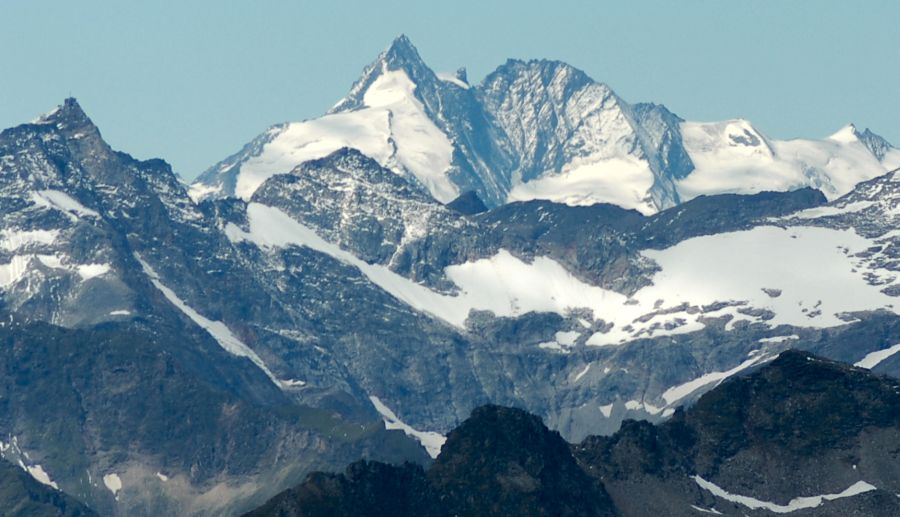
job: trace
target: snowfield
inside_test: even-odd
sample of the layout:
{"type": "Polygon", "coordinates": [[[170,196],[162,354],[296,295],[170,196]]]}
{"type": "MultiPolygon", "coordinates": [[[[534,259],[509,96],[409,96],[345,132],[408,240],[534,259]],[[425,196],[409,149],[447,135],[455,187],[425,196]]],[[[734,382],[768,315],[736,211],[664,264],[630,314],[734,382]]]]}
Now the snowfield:
{"type": "MultiPolygon", "coordinates": [[[[453,148],[447,137],[426,115],[423,107],[414,95],[415,85],[403,71],[385,71],[370,86],[364,97],[365,108],[352,112],[331,114],[315,119],[274,128],[269,142],[263,146],[262,152],[241,164],[234,194],[246,200],[272,175],[287,173],[301,163],[323,157],[344,147],[353,147],[400,175],[409,175],[426,187],[437,200],[447,203],[459,195],[459,191],[446,175],[451,164],[453,148]]],[[[218,192],[215,187],[196,185],[191,188],[194,199],[218,192]]]]}
{"type": "Polygon", "coordinates": [[[370,396],[369,398],[376,410],[382,417],[387,430],[402,430],[406,435],[418,440],[432,458],[437,458],[446,440],[445,436],[435,432],[427,432],[416,430],[398,418],[394,412],[389,408],[376,396],[370,396]]]}
{"type": "Polygon", "coordinates": [[[808,186],[819,189],[831,200],[847,193],[858,183],[881,175],[889,171],[889,164],[880,162],[858,139],[851,125],[822,140],[797,139],[793,140],[770,140],[744,119],[711,123],[685,122],[680,125],[685,147],[696,169],[677,184],[678,191],[684,201],[698,196],[725,193],[751,194],[766,191],[786,191],[808,186]]]}
{"type": "Polygon", "coordinates": [[[863,481],[858,481],[840,493],[812,496],[798,497],[783,505],[760,500],[749,496],[731,494],[713,483],[706,480],[699,476],[692,477],[700,487],[718,497],[751,509],[765,509],[774,513],[783,514],[805,509],[816,508],[825,502],[843,498],[851,497],[875,490],[875,486],[863,481]]]}
{"type": "MultiPolygon", "coordinates": [[[[848,313],[881,309],[895,312],[895,299],[881,292],[884,287],[867,284],[866,273],[885,273],[860,262],[854,255],[870,247],[873,243],[852,231],[813,227],[788,227],[762,226],[750,230],[693,238],[664,250],[650,250],[643,253],[662,268],[652,279],[653,284],[639,290],[630,299],[622,294],[582,282],[551,258],[539,257],[528,263],[503,250],[492,257],[447,267],[445,273],[461,290],[457,295],[444,295],[397,274],[384,266],[368,264],[326,240],[278,209],[252,202],[248,207],[249,232],[230,224],[225,232],[233,242],[250,241],[266,249],[302,244],[355,267],[371,282],[409,306],[463,329],[470,310],[492,311],[497,316],[518,316],[530,312],[552,312],[565,315],[577,308],[591,309],[595,319],[613,323],[612,330],[590,334],[586,344],[599,346],[620,344],[639,338],[690,332],[704,328],[701,318],[731,316],[727,329],[741,321],[802,327],[833,327],[852,320],[848,313]],[[773,289],[782,293],[772,297],[773,289]]],[[[564,349],[577,341],[581,334],[573,331],[558,335],[555,344],[544,347],[564,349]]]]}

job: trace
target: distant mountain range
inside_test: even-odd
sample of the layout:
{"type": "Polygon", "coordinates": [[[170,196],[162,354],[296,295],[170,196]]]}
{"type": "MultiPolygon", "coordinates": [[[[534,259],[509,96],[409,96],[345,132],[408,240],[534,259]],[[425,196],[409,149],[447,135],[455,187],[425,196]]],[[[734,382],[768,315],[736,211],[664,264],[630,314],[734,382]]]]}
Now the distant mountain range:
{"type": "MultiPolygon", "coordinates": [[[[511,61],[474,87],[463,74],[432,74],[406,39],[401,37],[367,69],[348,95],[321,119],[276,127],[187,186],[163,160],[140,161],[110,147],[74,98],[35,120],[0,133],[0,456],[49,489],[63,491],[103,515],[235,515],[251,510],[316,470],[338,470],[359,459],[428,465],[474,408],[489,404],[523,408],[572,443],[616,432],[626,419],[666,422],[727,378],[751,372],[792,347],[895,377],[900,374],[900,240],[900,171],[890,171],[899,152],[870,131],[845,130],[824,141],[771,141],[744,122],[706,125],[683,122],[660,106],[627,104],[602,85],[562,63],[511,61]]],[[[698,470],[705,479],[733,493],[769,497],[698,470]]],[[[793,495],[826,494],[835,486],[793,486],[793,495]]],[[[617,508],[624,509],[612,484],[605,487],[617,508]]]]}
{"type": "Polygon", "coordinates": [[[236,196],[246,200],[272,175],[286,172],[305,161],[320,158],[343,147],[354,147],[445,203],[470,190],[491,208],[513,201],[543,199],[574,205],[609,203],[651,214],[702,195],[791,190],[809,186],[821,190],[830,200],[846,194],[858,182],[871,179],[900,166],[900,152],[870,130],[859,131],[851,124],[824,140],[773,140],[743,119],[706,123],[685,121],[661,105],[626,102],[610,88],[563,62],[509,60],[476,85],[469,84],[464,69],[454,74],[434,73],[423,61],[412,43],[402,35],[368,67],[347,95],[321,118],[273,126],[238,152],[207,170],[191,187],[193,198],[236,196]]]}

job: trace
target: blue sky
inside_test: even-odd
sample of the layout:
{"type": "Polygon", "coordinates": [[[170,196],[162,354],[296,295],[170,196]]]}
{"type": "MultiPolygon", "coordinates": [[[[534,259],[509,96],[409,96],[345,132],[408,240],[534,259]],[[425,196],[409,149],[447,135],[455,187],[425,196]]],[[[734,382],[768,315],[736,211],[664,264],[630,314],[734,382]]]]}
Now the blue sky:
{"type": "Polygon", "coordinates": [[[407,34],[430,66],[440,72],[467,66],[471,82],[477,81],[509,57],[559,59],[570,63],[610,86],[628,101],[659,101],[687,120],[714,120],[739,117],[749,119],[763,132],[775,138],[824,137],[849,122],[872,129],[900,146],[900,1],[620,1],[471,1],[435,2],[387,0],[310,2],[269,0],[220,2],[201,0],[138,2],[86,0],[79,1],[1,0],[0,5],[0,128],[28,121],[74,94],[113,146],[141,158],[163,157],[188,179],[234,151],[273,123],[316,117],[344,95],[363,68],[399,33],[407,34]]]}

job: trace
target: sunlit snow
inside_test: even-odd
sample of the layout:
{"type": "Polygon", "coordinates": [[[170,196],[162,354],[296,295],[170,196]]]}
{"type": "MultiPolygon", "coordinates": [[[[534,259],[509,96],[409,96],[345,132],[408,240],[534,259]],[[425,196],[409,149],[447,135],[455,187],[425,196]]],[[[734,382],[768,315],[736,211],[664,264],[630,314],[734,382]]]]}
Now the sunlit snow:
{"type": "MultiPolygon", "coordinates": [[[[689,332],[704,328],[701,317],[732,316],[728,329],[740,320],[776,326],[829,327],[847,323],[843,313],[880,309],[893,310],[896,300],[865,281],[865,267],[853,261],[853,255],[870,247],[872,242],[851,231],[812,227],[758,227],[750,230],[692,238],[664,250],[648,250],[643,253],[662,267],[649,284],[630,297],[582,282],[551,258],[538,257],[528,264],[502,249],[492,257],[446,267],[445,274],[460,288],[458,295],[439,294],[380,265],[368,264],[320,237],[312,230],[275,208],[252,202],[248,207],[249,233],[232,224],[225,231],[232,241],[249,240],[262,247],[307,246],[358,268],[371,282],[412,307],[462,328],[471,309],[491,311],[498,316],[517,316],[530,312],[553,312],[565,315],[575,308],[592,309],[594,317],[614,324],[610,331],[593,333],[587,345],[615,345],[637,338],[689,332]],[[773,318],[766,320],[740,309],[749,308],[771,311],[773,318]],[[730,302],[718,309],[689,311],[682,306],[701,308],[718,302],[730,302]],[[774,299],[762,289],[776,287],[783,293],[774,299]]],[[[560,338],[571,342],[569,334],[557,335],[557,345],[560,338]]]]}
{"type": "Polygon", "coordinates": [[[672,405],[687,396],[701,388],[713,383],[718,383],[748,368],[772,359],[773,357],[758,356],[743,362],[743,363],[729,370],[721,372],[709,372],[697,378],[677,386],[672,387],[667,390],[661,395],[668,405],[672,405]]]}
{"type": "Polygon", "coordinates": [[[883,361],[900,352],[900,344],[895,344],[893,346],[880,350],[869,353],[861,360],[855,364],[855,366],[868,369],[872,369],[883,361]]]}
{"type": "Polygon", "coordinates": [[[855,136],[810,140],[805,139],[785,140],[769,140],[744,119],[710,123],[682,122],[681,129],[684,145],[696,169],[676,185],[683,201],[702,195],[729,193],[749,194],[764,191],[785,191],[807,186],[818,188],[830,199],[834,199],[850,191],[857,183],[880,176],[889,170],[855,136]]]}
{"type": "MultiPolygon", "coordinates": [[[[414,95],[415,85],[403,71],[385,71],[370,85],[364,97],[365,108],[351,112],[330,114],[317,119],[287,125],[274,131],[272,140],[264,145],[261,153],[241,165],[235,188],[237,197],[249,199],[264,181],[273,175],[287,173],[303,162],[323,157],[343,147],[355,148],[396,172],[408,171],[440,201],[447,202],[458,196],[459,191],[446,175],[451,163],[453,148],[447,137],[428,117],[422,105],[414,95]]],[[[212,192],[208,187],[192,187],[192,196],[201,197],[212,192]]]]}
{"type": "Polygon", "coordinates": [[[788,513],[800,510],[819,507],[823,502],[843,498],[851,497],[874,490],[876,487],[864,481],[859,481],[840,493],[801,497],[794,498],[785,505],[760,500],[752,497],[732,494],[699,476],[692,477],[700,487],[718,497],[744,506],[751,509],[765,509],[775,513],[788,513]]]}
{"type": "Polygon", "coordinates": [[[118,474],[114,473],[110,473],[103,476],[103,480],[104,484],[109,491],[118,499],[118,493],[122,488],[122,482],[118,474]]]}
{"type": "Polygon", "coordinates": [[[31,199],[37,205],[45,208],[57,210],[66,214],[71,220],[76,221],[81,216],[100,217],[97,212],[84,206],[76,200],[64,192],[55,190],[39,190],[31,193],[31,199]]]}
{"type": "Polygon", "coordinates": [[[370,396],[369,398],[375,408],[384,420],[386,429],[391,430],[401,430],[407,435],[419,441],[432,458],[436,458],[440,452],[443,445],[446,441],[446,437],[436,432],[425,432],[417,430],[400,420],[393,411],[389,408],[376,396],[370,396]]]}
{"type": "Polygon", "coordinates": [[[41,465],[34,465],[32,466],[26,466],[25,468],[28,473],[36,480],[45,485],[50,486],[55,489],[59,489],[59,488],[56,482],[52,481],[48,473],[43,469],[41,465]]]}
{"type": "Polygon", "coordinates": [[[159,276],[153,268],[136,253],[135,257],[141,265],[145,273],[157,289],[164,295],[166,299],[198,325],[209,333],[224,350],[238,357],[246,357],[258,367],[278,386],[282,388],[282,384],[269,369],[262,360],[252,349],[237,338],[225,324],[219,321],[213,321],[203,316],[184,302],[169,288],[162,283],[159,276]]]}

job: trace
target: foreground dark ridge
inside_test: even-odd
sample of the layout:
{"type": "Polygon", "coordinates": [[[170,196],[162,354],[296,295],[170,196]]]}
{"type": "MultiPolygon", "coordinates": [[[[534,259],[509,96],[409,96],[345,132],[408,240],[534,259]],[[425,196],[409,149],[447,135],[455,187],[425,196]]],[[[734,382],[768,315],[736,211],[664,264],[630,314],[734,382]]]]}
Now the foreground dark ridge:
{"type": "Polygon", "coordinates": [[[721,512],[726,515],[768,515],[774,512],[796,515],[894,515],[900,512],[900,431],[900,383],[894,379],[876,376],[865,370],[818,358],[804,352],[788,351],[749,376],[730,380],[703,396],[694,407],[678,411],[669,421],[655,426],[646,422],[626,421],[621,430],[611,437],[590,437],[577,445],[570,445],[537,418],[521,410],[494,406],[482,406],[448,436],[448,441],[434,464],[427,470],[415,465],[392,466],[374,462],[354,462],[344,474],[312,473],[303,484],[281,494],[247,516],[425,515],[698,515],[721,512]]]}

